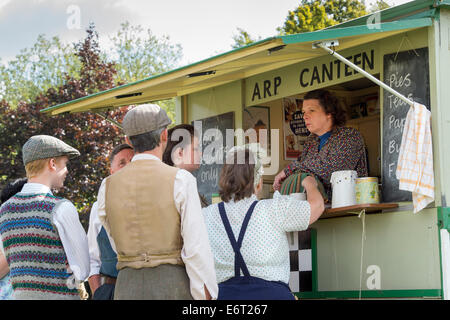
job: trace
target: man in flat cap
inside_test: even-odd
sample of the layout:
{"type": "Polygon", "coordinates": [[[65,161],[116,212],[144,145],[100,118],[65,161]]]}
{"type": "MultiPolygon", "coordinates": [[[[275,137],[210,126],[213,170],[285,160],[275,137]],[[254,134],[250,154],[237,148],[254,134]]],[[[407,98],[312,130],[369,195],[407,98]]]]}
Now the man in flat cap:
{"type": "Polygon", "coordinates": [[[89,274],[89,254],[86,234],[79,220],[78,212],[73,204],[66,199],[54,196],[51,190],[62,188],[68,171],[66,166],[68,159],[80,155],[78,151],[55,137],[44,135],[37,135],[30,138],[22,147],[23,159],[28,180],[20,192],[12,197],[1,206],[0,213],[0,249],[4,252],[9,265],[11,281],[14,292],[14,298],[19,300],[30,299],[48,300],[61,299],[80,299],[75,279],[83,282],[89,274]]]}
{"type": "Polygon", "coordinates": [[[171,122],[164,110],[153,104],[136,106],[126,114],[122,123],[125,135],[135,150],[135,154],[130,164],[103,181],[98,194],[98,205],[99,217],[108,233],[112,236],[118,259],[117,269],[119,270],[113,299],[215,299],[218,291],[213,258],[203,217],[195,179],[188,171],[166,165],[161,160],[167,144],[167,127],[171,122]]]}

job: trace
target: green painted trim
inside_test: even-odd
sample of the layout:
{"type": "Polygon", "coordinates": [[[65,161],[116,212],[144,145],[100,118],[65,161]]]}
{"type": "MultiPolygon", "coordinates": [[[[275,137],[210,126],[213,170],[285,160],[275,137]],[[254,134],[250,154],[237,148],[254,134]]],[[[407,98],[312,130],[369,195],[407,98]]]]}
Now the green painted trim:
{"type": "Polygon", "coordinates": [[[439,15],[438,8],[433,8],[433,9],[415,14],[407,17],[404,19],[412,19],[427,18],[425,17],[436,19],[434,20],[438,20],[439,19],[439,15]]]}
{"type": "Polygon", "coordinates": [[[317,292],[318,290],[318,271],[317,250],[317,230],[312,228],[311,229],[311,248],[312,268],[312,292],[317,292]]]}
{"type": "MultiPolygon", "coordinates": [[[[417,17],[417,14],[423,14],[425,11],[429,17],[433,17],[434,12],[430,12],[434,7],[438,7],[444,3],[435,5],[436,0],[418,0],[410,2],[404,4],[389,8],[379,11],[381,16],[380,18],[381,22],[397,20],[409,19],[417,17]],[[418,11],[420,12],[413,14],[418,11]]],[[[367,21],[373,14],[371,13],[359,18],[358,18],[329,27],[328,29],[342,28],[355,26],[360,25],[366,25],[367,21]]]]}
{"type": "Polygon", "coordinates": [[[437,208],[438,216],[438,223],[439,229],[446,229],[450,231],[450,207],[439,207],[437,208]]]}
{"type": "Polygon", "coordinates": [[[440,232],[441,228],[438,228],[438,234],[439,252],[439,258],[440,274],[441,292],[441,297],[442,301],[444,298],[444,294],[443,289],[444,291],[443,277],[443,273],[442,258],[441,247],[442,249],[441,240],[440,232]]]}
{"type": "Polygon", "coordinates": [[[438,229],[439,251],[440,268],[441,288],[441,294],[443,300],[444,296],[443,289],[444,291],[443,276],[442,255],[442,248],[440,230],[442,229],[446,229],[450,231],[450,207],[437,207],[438,221],[438,229]]]}
{"type": "Polygon", "coordinates": [[[450,6],[450,0],[436,0],[434,1],[438,1],[440,2],[436,3],[436,7],[446,7],[450,6]]]}
{"type": "MultiPolygon", "coordinates": [[[[416,290],[367,290],[361,291],[361,298],[442,298],[442,289],[418,289],[416,290]]],[[[320,291],[318,292],[301,292],[293,293],[300,299],[355,299],[359,299],[359,291],[320,291]]]]}
{"type": "Polygon", "coordinates": [[[419,19],[401,20],[397,21],[380,23],[380,27],[371,29],[364,25],[333,29],[326,29],[312,32],[296,34],[292,35],[282,36],[283,43],[287,44],[291,44],[315,41],[329,39],[337,39],[350,36],[361,35],[385,32],[431,26],[432,22],[432,18],[423,18],[419,19]]]}

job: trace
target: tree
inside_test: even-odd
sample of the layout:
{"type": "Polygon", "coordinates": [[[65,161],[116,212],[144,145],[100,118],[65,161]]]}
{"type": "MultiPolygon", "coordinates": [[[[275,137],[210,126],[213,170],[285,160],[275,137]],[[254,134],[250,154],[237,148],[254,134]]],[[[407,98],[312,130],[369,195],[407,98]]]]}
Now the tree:
{"type": "MultiPolygon", "coordinates": [[[[323,6],[324,4],[326,14],[331,16],[333,20],[337,23],[342,23],[346,21],[354,19],[368,14],[364,1],[354,0],[328,0],[324,1],[322,0],[323,6]]],[[[317,1],[309,0],[306,2],[319,2],[317,1]]]]}
{"type": "Polygon", "coordinates": [[[36,42],[33,47],[24,49],[11,61],[5,65],[0,63],[0,99],[6,100],[11,106],[16,107],[20,101],[25,102],[30,102],[40,93],[47,90],[52,87],[59,86],[64,82],[66,74],[74,78],[79,77],[79,72],[81,65],[79,58],[75,53],[75,49],[70,45],[64,45],[57,36],[50,39],[41,34],[38,37],[36,42]]]}
{"type": "Polygon", "coordinates": [[[170,70],[177,66],[182,56],[181,44],[171,44],[169,36],[163,36],[159,38],[152,34],[150,29],[145,30],[139,25],[135,26],[131,26],[128,21],[121,24],[120,30],[111,39],[113,46],[110,51],[109,56],[111,56],[116,65],[117,72],[116,83],[120,84],[124,83],[128,83],[144,79],[170,70]]]}
{"type": "MultiPolygon", "coordinates": [[[[129,22],[121,23],[121,28],[111,39],[113,45],[109,53],[109,55],[116,64],[117,75],[115,80],[118,85],[137,81],[169,71],[177,66],[182,57],[182,50],[180,44],[171,44],[169,36],[163,36],[159,38],[152,34],[150,29],[144,30],[140,25],[136,26],[131,26],[129,22]]],[[[159,101],[158,105],[165,109],[172,121],[175,122],[175,99],[167,99],[169,100],[159,101]]]]}
{"type": "MultiPolygon", "coordinates": [[[[346,21],[360,17],[368,14],[364,1],[352,0],[302,0],[296,9],[289,11],[283,26],[277,28],[277,32],[281,35],[295,34],[297,33],[310,32],[323,29],[346,21]]],[[[234,43],[231,47],[235,49],[252,43],[262,38],[254,39],[244,29],[237,28],[239,33],[233,36],[234,43]]],[[[389,6],[382,0],[374,0],[377,2],[371,8],[370,12],[372,12],[384,9],[389,6]]]]}
{"type": "Polygon", "coordinates": [[[383,0],[376,0],[375,3],[370,3],[369,6],[369,12],[372,13],[386,9],[390,7],[390,5],[383,0]]]}
{"type": "Polygon", "coordinates": [[[254,39],[253,36],[252,38],[248,32],[240,28],[237,28],[238,32],[238,34],[237,35],[233,35],[234,44],[232,46],[233,49],[235,49],[248,45],[257,41],[261,40],[261,37],[258,37],[258,39],[254,39]]]}
{"type": "MultiPolygon", "coordinates": [[[[30,136],[38,134],[48,134],[59,138],[80,151],[81,156],[69,163],[69,174],[66,179],[65,187],[56,194],[72,200],[80,213],[80,219],[86,229],[88,224],[90,207],[95,200],[99,186],[103,178],[109,175],[107,157],[115,144],[123,141],[123,135],[120,129],[92,113],[63,114],[56,116],[49,116],[40,112],[44,108],[82,97],[96,92],[114,87],[116,71],[113,63],[102,60],[98,43],[98,36],[92,24],[87,31],[87,37],[76,45],[76,55],[81,63],[80,78],[65,74],[64,83],[56,87],[52,87],[36,96],[32,102],[19,102],[18,107],[13,107],[3,99],[0,103],[3,112],[0,115],[0,176],[2,180],[13,179],[25,176],[22,160],[22,152],[21,147],[30,136]]],[[[123,106],[108,115],[117,121],[121,122],[128,108],[123,106]]]]}
{"type": "Polygon", "coordinates": [[[302,0],[299,6],[292,11],[289,11],[283,26],[278,28],[277,29],[279,33],[285,35],[306,32],[310,32],[323,29],[334,25],[340,23],[363,16],[367,14],[365,4],[357,0],[302,0]]]}
{"type": "MultiPolygon", "coordinates": [[[[30,48],[23,49],[14,59],[6,64],[0,63],[0,100],[4,99],[11,107],[16,108],[20,102],[30,103],[41,93],[51,88],[61,86],[66,80],[66,75],[74,79],[80,79],[82,66],[81,58],[76,54],[77,48],[72,44],[63,44],[57,35],[48,40],[44,35],[39,35],[36,43],[30,48]]],[[[171,45],[169,37],[163,36],[159,38],[153,35],[150,29],[144,31],[141,26],[132,26],[127,22],[122,24],[117,34],[111,38],[112,46],[109,50],[101,50],[97,43],[98,55],[104,60],[115,64],[114,84],[119,85],[136,81],[168,71],[177,66],[182,56],[181,46],[179,44],[171,45]]],[[[170,118],[175,120],[175,106],[174,99],[157,102],[163,108],[167,111],[170,118]]],[[[89,78],[84,77],[86,82],[89,78]]]]}

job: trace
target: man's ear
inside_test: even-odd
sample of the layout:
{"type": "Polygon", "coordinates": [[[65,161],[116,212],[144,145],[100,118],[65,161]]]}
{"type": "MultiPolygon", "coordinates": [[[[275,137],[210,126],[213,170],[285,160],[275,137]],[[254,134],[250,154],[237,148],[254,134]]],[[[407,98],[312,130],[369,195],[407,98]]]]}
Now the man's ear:
{"type": "Polygon", "coordinates": [[[176,167],[177,164],[178,165],[183,156],[183,149],[179,147],[172,149],[172,161],[176,167]]]}
{"type": "Polygon", "coordinates": [[[179,147],[176,151],[179,157],[182,158],[183,156],[184,151],[183,148],[179,147]]]}
{"type": "Polygon", "coordinates": [[[161,133],[160,138],[161,141],[163,142],[167,142],[168,138],[168,131],[166,127],[161,133]]]}
{"type": "Polygon", "coordinates": [[[125,142],[131,146],[132,146],[132,144],[128,136],[125,136],[125,142]]]}
{"type": "Polygon", "coordinates": [[[56,170],[56,159],[54,158],[50,158],[47,163],[47,165],[49,169],[49,170],[54,171],[52,170],[56,170]]]}

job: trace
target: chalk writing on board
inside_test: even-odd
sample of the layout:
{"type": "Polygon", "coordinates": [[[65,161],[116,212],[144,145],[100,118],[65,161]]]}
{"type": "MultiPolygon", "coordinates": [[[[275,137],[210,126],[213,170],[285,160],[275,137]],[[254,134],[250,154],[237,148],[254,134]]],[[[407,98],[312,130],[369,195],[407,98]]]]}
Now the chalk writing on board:
{"type": "Polygon", "coordinates": [[[202,161],[200,167],[193,174],[197,180],[197,186],[199,191],[211,205],[211,198],[213,193],[218,193],[218,186],[220,174],[224,161],[225,152],[234,145],[234,138],[229,139],[227,130],[234,129],[234,112],[227,113],[203,119],[192,121],[194,126],[201,135],[199,141],[201,141],[202,161]]]}
{"type": "MultiPolygon", "coordinates": [[[[383,139],[382,194],[384,202],[403,201],[411,201],[411,193],[405,191],[399,190],[399,183],[396,177],[396,171],[403,130],[405,125],[406,117],[410,107],[408,103],[387,91],[384,89],[383,108],[383,139]]],[[[384,82],[397,91],[409,99],[424,104],[429,108],[429,78],[428,55],[428,48],[423,48],[384,55],[384,82]]]]}

